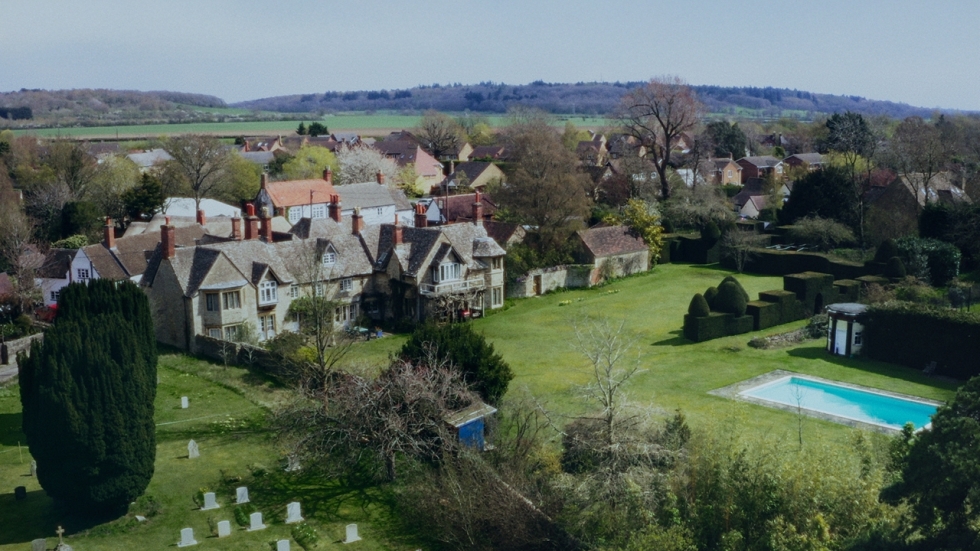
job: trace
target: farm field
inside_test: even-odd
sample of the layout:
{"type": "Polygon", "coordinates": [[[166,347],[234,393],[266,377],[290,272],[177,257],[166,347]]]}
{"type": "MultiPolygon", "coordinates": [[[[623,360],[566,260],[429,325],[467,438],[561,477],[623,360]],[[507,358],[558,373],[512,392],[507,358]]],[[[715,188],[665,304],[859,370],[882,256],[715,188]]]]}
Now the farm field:
{"type": "MultiPolygon", "coordinates": [[[[302,119],[302,114],[297,114],[297,120],[283,121],[230,122],[109,126],[101,127],[76,127],[15,130],[15,135],[33,135],[46,138],[104,139],[108,140],[149,138],[177,134],[199,133],[223,136],[294,134],[300,119],[308,123],[319,119],[313,117],[302,119]]],[[[415,127],[421,115],[378,114],[350,113],[323,116],[320,120],[333,132],[354,131],[370,136],[383,136],[393,131],[415,127]]],[[[555,115],[555,124],[564,125],[568,119],[582,128],[599,128],[610,123],[607,119],[567,115],[555,115]]],[[[506,116],[493,115],[488,117],[492,126],[497,127],[505,124],[506,116]]],[[[237,108],[229,111],[244,111],[237,108]]]]}
{"type": "MultiPolygon", "coordinates": [[[[590,316],[605,316],[614,322],[625,321],[627,331],[634,337],[643,372],[632,378],[628,388],[629,398],[637,404],[653,406],[666,414],[681,408],[694,428],[733,424],[746,438],[776,441],[797,439],[797,416],[791,413],[709,395],[710,391],[778,369],[782,369],[937,400],[949,400],[957,385],[927,377],[915,370],[874,361],[831,356],[824,351],[825,339],[819,339],[788,348],[763,350],[747,347],[747,341],[756,336],[785,332],[803,326],[802,321],[761,331],[694,344],[681,337],[682,318],[693,295],[717,284],[731,272],[712,266],[670,264],[657,267],[653,272],[621,280],[600,288],[564,292],[516,301],[506,310],[472,322],[477,332],[482,332],[511,366],[516,375],[507,394],[514,397],[524,388],[558,414],[573,416],[587,412],[590,406],[582,399],[580,388],[589,381],[586,362],[569,344],[575,339],[573,324],[590,316]]],[[[848,445],[853,428],[807,417],[804,429],[806,440],[848,445]]],[[[355,356],[361,361],[382,363],[389,353],[398,350],[403,337],[368,342],[356,349],[355,356]]],[[[781,277],[735,274],[753,299],[761,291],[783,288],[781,277]]]]}
{"type": "Polygon", "coordinates": [[[30,458],[20,431],[20,396],[16,385],[0,388],[0,509],[0,550],[24,550],[34,538],[47,537],[49,550],[57,543],[55,529],[60,524],[66,528],[66,540],[76,551],[101,550],[163,549],[176,546],[181,528],[192,527],[200,549],[269,551],[269,542],[290,538],[291,526],[284,524],[287,502],[300,501],[305,520],[320,534],[319,549],[417,549],[417,545],[395,543],[399,537],[388,532],[392,523],[384,518],[386,509],[375,504],[371,488],[344,488],[303,475],[283,473],[281,453],[272,435],[265,428],[266,408],[286,396],[283,389],[242,369],[221,366],[175,354],[160,355],[159,382],[156,401],[157,453],[154,476],[146,492],[157,506],[140,499],[125,517],[106,523],[84,519],[59,511],[33,478],[28,477],[30,458]],[[234,507],[235,487],[248,486],[251,501],[269,528],[249,533],[235,523],[234,507]],[[201,512],[192,497],[203,488],[216,492],[220,510],[201,512]],[[214,521],[231,520],[232,536],[220,539],[210,535],[209,517],[214,521]],[[362,541],[348,547],[340,543],[347,523],[358,523],[362,541]],[[190,438],[199,443],[200,457],[192,460],[187,458],[190,438]],[[13,490],[17,486],[27,486],[27,500],[15,502],[13,490]],[[179,409],[180,396],[189,396],[190,409],[179,409]],[[137,522],[136,513],[148,517],[146,522],[137,522]]]}

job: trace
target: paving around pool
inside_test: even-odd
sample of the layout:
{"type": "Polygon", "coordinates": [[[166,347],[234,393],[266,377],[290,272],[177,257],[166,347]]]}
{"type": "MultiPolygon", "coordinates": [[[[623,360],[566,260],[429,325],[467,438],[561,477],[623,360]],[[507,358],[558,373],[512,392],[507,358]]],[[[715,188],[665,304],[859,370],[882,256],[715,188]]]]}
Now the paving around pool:
{"type": "Polygon", "coordinates": [[[776,370],[708,393],[714,395],[779,409],[854,427],[874,430],[890,434],[898,433],[907,422],[912,422],[917,431],[931,424],[931,417],[942,402],[790,372],[782,370],[776,370]]]}

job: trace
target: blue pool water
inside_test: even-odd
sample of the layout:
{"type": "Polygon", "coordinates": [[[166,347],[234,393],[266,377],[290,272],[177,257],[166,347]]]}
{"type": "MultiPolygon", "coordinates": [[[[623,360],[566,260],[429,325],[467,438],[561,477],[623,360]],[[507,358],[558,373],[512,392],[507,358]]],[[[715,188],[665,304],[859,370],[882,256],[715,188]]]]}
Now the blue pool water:
{"type": "Polygon", "coordinates": [[[899,398],[798,377],[786,377],[739,393],[745,396],[828,414],[858,421],[900,429],[908,422],[912,422],[917,430],[932,422],[930,418],[938,407],[932,404],[899,398]]]}

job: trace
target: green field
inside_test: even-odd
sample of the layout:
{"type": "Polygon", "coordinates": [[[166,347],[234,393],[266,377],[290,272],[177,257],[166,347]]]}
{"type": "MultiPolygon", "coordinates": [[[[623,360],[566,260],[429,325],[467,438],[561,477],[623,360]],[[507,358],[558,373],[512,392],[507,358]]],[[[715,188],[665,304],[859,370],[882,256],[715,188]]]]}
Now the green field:
{"type": "MultiPolygon", "coordinates": [[[[14,131],[16,135],[34,135],[47,138],[64,137],[87,139],[120,139],[149,138],[174,134],[201,133],[225,136],[291,134],[295,132],[298,121],[229,122],[89,127],[51,128],[14,131]]],[[[382,136],[393,130],[412,128],[418,124],[420,115],[349,113],[323,116],[320,120],[332,131],[354,131],[367,135],[382,136]]],[[[555,124],[563,124],[569,120],[582,128],[600,128],[610,123],[608,119],[569,115],[555,115],[555,124]]],[[[488,117],[491,126],[498,127],[506,123],[506,116],[494,115],[488,117]]],[[[248,114],[246,110],[228,108],[229,114],[248,114]]],[[[200,110],[211,112],[224,111],[211,108],[200,108],[200,110]]],[[[309,122],[316,119],[312,117],[303,120],[309,122]]],[[[303,114],[297,114],[298,120],[303,114]]]]}

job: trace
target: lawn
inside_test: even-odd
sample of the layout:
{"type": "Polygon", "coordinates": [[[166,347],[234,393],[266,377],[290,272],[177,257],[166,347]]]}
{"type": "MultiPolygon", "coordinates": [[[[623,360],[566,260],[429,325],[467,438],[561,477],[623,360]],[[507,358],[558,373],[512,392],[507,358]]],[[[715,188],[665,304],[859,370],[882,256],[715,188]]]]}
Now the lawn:
{"type": "MultiPolygon", "coordinates": [[[[409,543],[400,543],[373,488],[345,488],[307,475],[282,473],[281,452],[276,446],[274,436],[265,429],[266,407],[285,397],[287,391],[242,369],[230,368],[174,354],[161,355],[156,405],[157,443],[155,474],[145,494],[159,503],[159,513],[150,517],[142,505],[131,507],[129,515],[105,524],[62,513],[28,475],[30,458],[20,430],[20,404],[17,386],[0,387],[0,519],[0,550],[23,550],[34,538],[47,537],[49,549],[56,543],[55,528],[62,524],[67,530],[66,540],[76,551],[102,550],[159,549],[175,546],[181,528],[192,527],[201,549],[268,550],[271,541],[290,537],[291,526],[284,525],[286,503],[299,500],[304,517],[320,534],[320,549],[416,549],[409,543]],[[249,534],[234,523],[234,487],[248,485],[251,499],[270,528],[249,534]],[[220,510],[200,512],[191,498],[201,487],[216,491],[220,510]],[[220,540],[210,535],[208,519],[232,521],[232,536],[220,540]],[[358,523],[363,541],[352,545],[342,545],[345,524],[358,523]],[[200,458],[188,460],[187,443],[192,438],[199,443],[200,458]],[[27,486],[27,500],[14,501],[13,487],[27,486]],[[181,396],[189,396],[190,408],[179,408],[181,396]],[[145,523],[135,521],[135,513],[149,516],[145,523]]],[[[293,549],[301,549],[294,540],[293,549]]]]}
{"type": "MultiPolygon", "coordinates": [[[[753,336],[784,332],[804,325],[802,321],[754,333],[691,344],[681,336],[682,318],[693,295],[719,283],[729,272],[713,266],[667,264],[647,273],[594,289],[571,291],[515,301],[506,310],[472,322],[494,345],[512,367],[516,375],[511,384],[511,394],[525,388],[558,414],[578,415],[592,407],[582,398],[581,386],[589,381],[584,359],[572,347],[575,322],[591,316],[605,316],[613,320],[625,320],[628,332],[634,337],[643,372],[635,376],[628,387],[631,400],[639,404],[652,406],[668,413],[680,408],[694,427],[734,423],[748,438],[796,439],[797,417],[790,413],[711,395],[707,392],[777,369],[781,369],[933,399],[949,400],[957,385],[924,376],[913,369],[861,359],[846,359],[826,354],[824,338],[785,349],[759,350],[746,346],[753,336]]],[[[855,429],[814,419],[805,420],[805,437],[814,441],[847,443],[855,429]]],[[[401,336],[362,344],[353,353],[358,361],[379,363],[404,340],[401,336]]],[[[736,275],[753,299],[760,291],[783,288],[781,277],[736,275]]]]}

